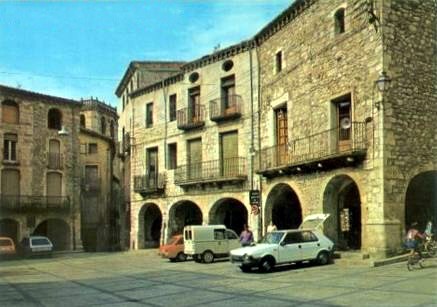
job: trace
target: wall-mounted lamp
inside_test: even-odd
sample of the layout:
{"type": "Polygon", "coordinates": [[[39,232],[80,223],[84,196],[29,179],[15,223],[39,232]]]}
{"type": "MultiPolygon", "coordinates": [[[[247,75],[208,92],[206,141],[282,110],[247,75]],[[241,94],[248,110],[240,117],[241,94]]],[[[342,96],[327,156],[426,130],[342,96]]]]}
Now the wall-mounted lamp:
{"type": "Polygon", "coordinates": [[[391,78],[388,76],[387,75],[385,71],[382,71],[379,76],[375,83],[378,88],[378,90],[382,93],[390,88],[391,78]]]}

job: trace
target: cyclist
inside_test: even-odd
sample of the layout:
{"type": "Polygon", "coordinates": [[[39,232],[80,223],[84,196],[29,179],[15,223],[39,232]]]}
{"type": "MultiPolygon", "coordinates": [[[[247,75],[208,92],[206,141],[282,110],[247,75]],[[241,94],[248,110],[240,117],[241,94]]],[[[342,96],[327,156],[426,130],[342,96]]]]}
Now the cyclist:
{"type": "Polygon", "coordinates": [[[419,247],[418,249],[420,240],[421,240],[425,239],[425,235],[419,232],[416,227],[417,227],[418,223],[414,221],[411,225],[410,229],[408,230],[405,244],[406,248],[411,249],[410,257],[414,255],[414,253],[418,253],[421,259],[423,258],[420,250],[419,247]]]}

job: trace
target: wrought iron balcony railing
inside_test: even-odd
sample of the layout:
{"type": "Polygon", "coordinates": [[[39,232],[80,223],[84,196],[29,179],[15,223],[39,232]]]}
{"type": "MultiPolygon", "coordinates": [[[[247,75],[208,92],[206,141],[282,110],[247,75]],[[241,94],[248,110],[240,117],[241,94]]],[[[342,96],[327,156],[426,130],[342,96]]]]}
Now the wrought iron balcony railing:
{"type": "Polygon", "coordinates": [[[46,196],[12,195],[0,195],[0,211],[5,212],[61,212],[70,210],[70,200],[68,196],[46,196]]]}
{"type": "Polygon", "coordinates": [[[314,164],[318,167],[323,167],[322,161],[328,162],[332,166],[341,166],[344,161],[343,157],[349,157],[348,163],[355,161],[353,157],[359,157],[364,158],[367,146],[366,139],[365,123],[359,122],[353,122],[350,128],[344,129],[339,127],[301,138],[289,141],[288,144],[274,146],[262,149],[255,157],[257,164],[255,168],[258,173],[262,173],[277,169],[295,167],[299,170],[299,166],[314,164]]]}
{"type": "Polygon", "coordinates": [[[231,95],[215,99],[210,101],[210,119],[213,121],[221,121],[241,117],[242,100],[241,96],[237,95],[231,95]]]}
{"type": "Polygon", "coordinates": [[[146,195],[156,193],[160,193],[164,192],[166,179],[166,173],[153,174],[147,173],[146,175],[134,176],[134,191],[143,195],[146,195]]]}
{"type": "Polygon", "coordinates": [[[247,179],[246,164],[246,159],[241,157],[237,157],[233,158],[229,158],[222,160],[217,160],[195,163],[185,165],[178,167],[175,171],[175,184],[180,185],[186,185],[202,183],[232,181],[243,181],[247,179]]]}
{"type": "Polygon", "coordinates": [[[63,155],[59,153],[50,153],[49,151],[47,158],[47,167],[50,169],[62,169],[63,167],[63,155]]]}
{"type": "Polygon", "coordinates": [[[201,127],[205,125],[205,106],[197,103],[194,107],[190,107],[181,109],[177,111],[177,125],[178,129],[184,130],[188,130],[197,128],[201,127]]]}

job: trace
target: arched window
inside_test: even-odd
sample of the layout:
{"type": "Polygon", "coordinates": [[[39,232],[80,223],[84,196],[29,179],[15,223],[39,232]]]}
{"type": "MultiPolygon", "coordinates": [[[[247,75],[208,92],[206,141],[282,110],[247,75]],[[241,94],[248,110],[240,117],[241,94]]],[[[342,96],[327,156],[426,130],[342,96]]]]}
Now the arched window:
{"type": "Polygon", "coordinates": [[[85,128],[86,126],[86,122],[85,115],[81,114],[80,117],[80,127],[85,128]]]}
{"type": "Polygon", "coordinates": [[[62,113],[57,109],[50,109],[48,113],[48,128],[51,129],[61,130],[62,124],[62,113]]]}
{"type": "Polygon", "coordinates": [[[18,124],[19,122],[19,109],[18,104],[13,101],[9,100],[7,100],[2,102],[2,121],[5,123],[14,124],[18,124]]]}
{"type": "Polygon", "coordinates": [[[106,121],[104,117],[102,115],[101,120],[101,132],[104,136],[106,133],[106,121]]]}
{"type": "Polygon", "coordinates": [[[340,34],[345,32],[345,10],[344,8],[340,8],[339,11],[338,9],[334,15],[335,29],[335,34],[340,34]]]}
{"type": "Polygon", "coordinates": [[[110,126],[110,134],[111,138],[114,138],[115,134],[114,120],[113,122],[111,119],[110,126]]]}

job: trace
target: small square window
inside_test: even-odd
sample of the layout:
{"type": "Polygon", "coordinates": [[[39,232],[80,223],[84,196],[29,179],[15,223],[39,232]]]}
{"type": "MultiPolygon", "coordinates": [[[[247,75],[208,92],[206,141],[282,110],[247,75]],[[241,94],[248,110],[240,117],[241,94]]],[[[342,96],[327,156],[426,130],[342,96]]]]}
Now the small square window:
{"type": "Polygon", "coordinates": [[[89,143],[88,146],[88,153],[91,154],[96,154],[97,152],[97,144],[95,143],[89,143]]]}

